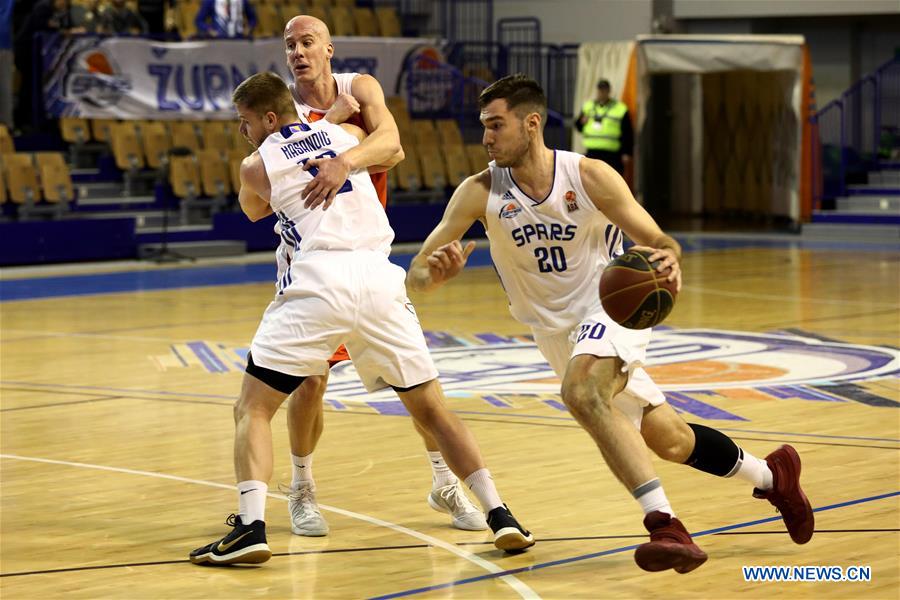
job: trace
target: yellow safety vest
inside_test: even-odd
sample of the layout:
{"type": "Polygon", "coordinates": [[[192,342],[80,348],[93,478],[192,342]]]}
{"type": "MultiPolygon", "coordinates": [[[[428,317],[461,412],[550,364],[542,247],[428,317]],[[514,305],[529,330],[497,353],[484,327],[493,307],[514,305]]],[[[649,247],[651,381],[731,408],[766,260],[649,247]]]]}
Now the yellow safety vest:
{"type": "Polygon", "coordinates": [[[613,152],[619,151],[621,147],[621,122],[627,111],[627,107],[623,102],[614,100],[609,102],[605,105],[600,105],[592,99],[584,103],[582,111],[588,119],[582,131],[584,147],[589,150],[601,150],[613,152]]]}

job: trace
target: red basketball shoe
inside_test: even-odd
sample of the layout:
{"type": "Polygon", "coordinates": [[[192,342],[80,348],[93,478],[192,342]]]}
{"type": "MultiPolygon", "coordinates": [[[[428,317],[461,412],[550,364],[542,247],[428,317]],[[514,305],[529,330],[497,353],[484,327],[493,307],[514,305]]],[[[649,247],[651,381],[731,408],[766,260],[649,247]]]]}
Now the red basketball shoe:
{"type": "Polygon", "coordinates": [[[645,516],[643,523],[650,533],[650,542],[641,545],[635,550],[634,559],[638,566],[644,570],[653,572],[673,569],[679,573],[686,573],[695,569],[704,563],[708,557],[692,540],[690,535],[679,520],[666,513],[659,511],[653,511],[645,516]]]}
{"type": "Polygon", "coordinates": [[[753,497],[768,500],[780,512],[792,540],[798,544],[805,544],[810,540],[814,532],[815,520],[811,505],[800,486],[801,460],[795,449],[789,445],[783,445],[765,457],[773,476],[773,488],[769,490],[754,489],[753,497]]]}

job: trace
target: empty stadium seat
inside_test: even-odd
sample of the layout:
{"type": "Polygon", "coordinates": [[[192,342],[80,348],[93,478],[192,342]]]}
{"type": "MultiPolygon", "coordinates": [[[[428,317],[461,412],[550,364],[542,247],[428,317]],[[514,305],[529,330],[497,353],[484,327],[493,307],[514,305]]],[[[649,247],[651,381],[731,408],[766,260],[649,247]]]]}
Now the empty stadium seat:
{"type": "Polygon", "coordinates": [[[69,168],[64,159],[62,153],[54,152],[42,152],[34,154],[38,169],[44,198],[51,203],[59,203],[61,211],[65,209],[67,204],[74,200],[74,191],[69,168]]]}
{"type": "Polygon", "coordinates": [[[489,161],[489,157],[486,150],[482,144],[467,144],[465,147],[465,151],[469,162],[471,174],[475,174],[480,172],[487,168],[489,161]]]}
{"type": "Polygon", "coordinates": [[[397,125],[401,135],[408,134],[412,135],[412,125],[405,99],[396,95],[395,97],[389,97],[385,98],[387,107],[393,116],[397,125]]]}
{"type": "Polygon", "coordinates": [[[330,31],[333,29],[333,24],[329,12],[325,6],[308,6],[304,14],[317,18],[324,22],[330,31]]]}
{"type": "Polygon", "coordinates": [[[418,148],[419,159],[422,175],[422,180],[425,188],[435,190],[442,190],[447,184],[447,179],[445,165],[439,149],[435,145],[420,146],[418,148]]]}
{"type": "Polygon", "coordinates": [[[112,143],[112,132],[118,122],[113,119],[93,119],[90,121],[91,135],[93,140],[100,142],[112,143]]]}
{"type": "Polygon", "coordinates": [[[198,34],[195,21],[196,17],[199,12],[201,3],[200,0],[181,0],[177,3],[176,24],[180,36],[184,39],[190,39],[198,34]]]}
{"type": "Polygon", "coordinates": [[[257,37],[280,37],[283,31],[284,25],[281,14],[276,5],[264,3],[256,5],[257,24],[253,35],[257,37]]]}
{"type": "Polygon", "coordinates": [[[233,122],[229,121],[210,121],[202,124],[201,129],[201,136],[204,149],[209,149],[217,151],[222,159],[226,158],[232,147],[233,142],[231,129],[236,128],[233,122]]]}
{"type": "Polygon", "coordinates": [[[442,147],[443,152],[445,159],[446,171],[448,184],[453,187],[460,185],[464,179],[470,175],[470,165],[462,145],[455,144],[453,145],[446,145],[442,147]]]}
{"type": "Polygon", "coordinates": [[[440,119],[435,121],[436,128],[438,133],[438,138],[442,146],[453,145],[463,146],[463,138],[457,121],[453,119],[440,119]]]}
{"type": "Polygon", "coordinates": [[[157,121],[145,124],[142,128],[141,137],[146,163],[150,168],[159,169],[166,166],[168,153],[172,145],[169,133],[164,123],[157,121]]]}
{"type": "Polygon", "coordinates": [[[345,7],[337,6],[331,7],[331,16],[333,24],[332,34],[336,36],[352,36],[356,34],[356,28],[351,10],[345,7]]]}
{"type": "Polygon", "coordinates": [[[225,199],[232,191],[231,181],[228,162],[223,161],[222,156],[218,150],[210,148],[199,151],[197,155],[200,170],[200,174],[203,193],[210,197],[225,199]]]}
{"type": "Polygon", "coordinates": [[[0,124],[0,154],[14,153],[15,149],[13,140],[6,125],[4,124],[0,124]]]}
{"type": "Polygon", "coordinates": [[[385,6],[375,8],[375,15],[378,25],[380,35],[386,37],[402,37],[402,30],[399,18],[394,7],[385,6]]]}
{"type": "Polygon", "coordinates": [[[418,146],[422,147],[437,143],[437,133],[433,121],[426,119],[416,119],[411,121],[413,138],[418,146]]]}
{"type": "Polygon", "coordinates": [[[232,189],[237,193],[239,192],[241,187],[240,178],[240,166],[245,156],[240,150],[232,150],[229,155],[228,163],[232,189]]]}
{"type": "Polygon", "coordinates": [[[113,125],[109,132],[111,144],[116,165],[120,170],[131,171],[141,169],[145,166],[144,153],[138,138],[137,129],[133,122],[127,121],[113,125]]]}
{"type": "Polygon", "coordinates": [[[175,121],[170,124],[170,128],[172,139],[172,146],[186,148],[195,153],[200,149],[200,144],[194,122],[190,121],[175,121]]]}
{"type": "Polygon", "coordinates": [[[37,173],[32,160],[32,156],[26,153],[8,153],[3,156],[3,164],[9,192],[9,197],[12,202],[22,205],[33,205],[41,200],[43,196],[38,181],[37,173]]]}
{"type": "Polygon", "coordinates": [[[371,8],[354,7],[353,10],[353,16],[357,35],[362,36],[379,36],[378,22],[371,8]]]}
{"type": "Polygon", "coordinates": [[[286,0],[281,7],[281,15],[283,23],[285,24],[292,18],[298,15],[307,14],[307,7],[305,3],[299,0],[286,0]]]}
{"type": "Polygon", "coordinates": [[[90,140],[91,136],[90,131],[90,127],[87,119],[71,117],[62,117],[60,120],[60,128],[63,141],[78,144],[83,144],[90,140]]]}
{"type": "Polygon", "coordinates": [[[404,144],[405,159],[393,168],[396,173],[396,189],[403,191],[417,191],[423,188],[422,182],[421,169],[418,154],[414,144],[404,144]]]}
{"type": "Polygon", "coordinates": [[[193,155],[183,156],[179,155],[171,157],[169,165],[169,182],[176,197],[184,199],[187,198],[195,198],[201,194],[201,186],[198,163],[196,159],[193,155]]]}
{"type": "Polygon", "coordinates": [[[6,178],[2,168],[0,168],[0,204],[4,204],[9,201],[9,197],[7,191],[6,178]]]}

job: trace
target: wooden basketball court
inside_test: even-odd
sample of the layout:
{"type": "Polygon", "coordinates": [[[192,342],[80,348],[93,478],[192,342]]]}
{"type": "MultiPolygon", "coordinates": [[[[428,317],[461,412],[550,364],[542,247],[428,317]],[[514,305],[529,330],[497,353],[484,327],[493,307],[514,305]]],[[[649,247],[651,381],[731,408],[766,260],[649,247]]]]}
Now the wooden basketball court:
{"type": "Polygon", "coordinates": [[[472,268],[437,294],[413,297],[450,397],[449,402],[476,435],[504,499],[539,541],[524,555],[504,556],[492,547],[489,533],[456,531],[425,503],[431,475],[420,441],[389,395],[362,395],[349,366],[337,370],[326,398],[326,428],[314,464],[318,496],[332,533],[319,539],[291,535],[286,505],[276,486],[291,481],[284,409],[273,423],[276,465],[266,516],[273,559],[260,567],[214,568],[193,566],[186,561],[189,551],[226,533],[224,518],[236,509],[232,463],[232,403],[238,392],[244,352],[274,288],[247,265],[223,265],[77,276],[77,270],[4,273],[2,315],[0,594],[4,598],[342,598],[354,597],[570,598],[823,598],[896,598],[900,576],[900,396],[897,347],[900,343],[900,258],[894,248],[812,247],[751,243],[687,244],[684,291],[650,351],[650,370],[685,419],[724,429],[749,451],[762,457],[782,443],[794,444],[804,461],[803,484],[817,512],[817,533],[805,547],[792,544],[770,504],[752,498],[750,486],[655,460],[672,505],[711,559],[693,574],[644,573],[632,561],[632,547],[645,539],[639,508],[609,472],[589,438],[565,412],[556,393],[558,384],[507,309],[502,291],[491,268],[472,268]],[[864,566],[872,569],[869,582],[745,582],[742,566],[864,566]],[[154,290],[166,278],[183,282],[154,290]]]}

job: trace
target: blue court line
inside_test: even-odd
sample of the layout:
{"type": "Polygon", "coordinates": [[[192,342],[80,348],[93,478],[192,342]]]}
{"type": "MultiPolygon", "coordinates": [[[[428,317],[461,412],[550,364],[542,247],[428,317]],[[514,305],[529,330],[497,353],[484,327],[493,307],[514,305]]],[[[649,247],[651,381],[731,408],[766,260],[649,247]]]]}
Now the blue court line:
{"type": "MultiPolygon", "coordinates": [[[[162,290],[257,283],[275,283],[276,268],[273,262],[197,267],[185,267],[114,272],[2,280],[0,284],[0,302],[45,298],[162,290]]],[[[492,265],[488,248],[475,249],[467,263],[473,267],[492,265]]],[[[415,254],[406,253],[389,256],[391,262],[407,269],[415,254]]]]}
{"type": "MultiPolygon", "coordinates": [[[[161,290],[257,283],[275,283],[276,270],[274,262],[268,263],[171,268],[15,279],[0,280],[0,302],[46,298],[161,290]]],[[[897,243],[874,244],[867,242],[837,242],[799,239],[699,238],[688,235],[677,235],[687,253],[708,250],[750,248],[782,248],[795,247],[811,249],[873,251],[897,251],[900,247],[897,243]]],[[[491,266],[492,262],[488,248],[477,248],[467,261],[470,267],[491,266]]],[[[390,256],[391,262],[407,269],[415,253],[401,253],[390,256]]]]}
{"type": "MultiPolygon", "coordinates": [[[[519,568],[502,571],[435,585],[411,589],[374,597],[369,600],[385,600],[413,595],[496,578],[523,573],[624,552],[637,548],[639,544],[634,544],[608,550],[571,557],[519,568]]],[[[767,518],[714,528],[691,534],[695,538],[782,520],[780,516],[767,518]]],[[[896,491],[869,497],[847,501],[813,509],[815,513],[883,499],[900,495],[900,491],[896,491]]]]}

